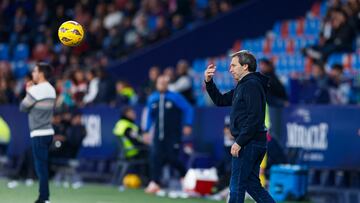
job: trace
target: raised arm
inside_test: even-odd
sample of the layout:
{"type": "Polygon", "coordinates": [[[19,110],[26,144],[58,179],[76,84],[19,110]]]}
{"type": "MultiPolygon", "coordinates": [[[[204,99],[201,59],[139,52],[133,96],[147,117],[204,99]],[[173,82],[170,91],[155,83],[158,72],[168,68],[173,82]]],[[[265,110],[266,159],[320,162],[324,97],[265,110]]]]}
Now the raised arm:
{"type": "Polygon", "coordinates": [[[205,79],[206,89],[210,97],[216,106],[230,106],[232,105],[232,101],[234,90],[232,90],[224,94],[220,93],[220,92],[216,86],[212,78],[214,76],[216,69],[216,67],[212,64],[208,66],[204,73],[205,79]]]}

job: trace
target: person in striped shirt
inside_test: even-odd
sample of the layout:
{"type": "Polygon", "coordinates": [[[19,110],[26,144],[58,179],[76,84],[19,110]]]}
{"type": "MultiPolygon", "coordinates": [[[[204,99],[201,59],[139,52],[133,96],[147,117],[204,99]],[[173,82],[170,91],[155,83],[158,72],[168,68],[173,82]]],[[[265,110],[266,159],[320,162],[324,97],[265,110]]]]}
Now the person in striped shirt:
{"type": "Polygon", "coordinates": [[[35,168],[39,181],[39,196],[35,203],[49,203],[49,191],[48,180],[49,176],[48,171],[49,149],[53,139],[54,131],[51,123],[55,105],[56,93],[54,88],[48,81],[51,75],[51,67],[49,64],[42,62],[38,62],[32,72],[32,81],[29,81],[26,85],[26,95],[20,105],[20,111],[25,112],[28,114],[31,142],[33,153],[35,168]]]}

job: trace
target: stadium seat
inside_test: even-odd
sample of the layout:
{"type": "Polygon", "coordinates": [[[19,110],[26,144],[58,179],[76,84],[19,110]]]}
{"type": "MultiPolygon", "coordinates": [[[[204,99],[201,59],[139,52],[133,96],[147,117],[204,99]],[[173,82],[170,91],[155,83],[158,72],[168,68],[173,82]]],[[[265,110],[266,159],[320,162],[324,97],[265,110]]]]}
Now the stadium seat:
{"type": "Polygon", "coordinates": [[[13,60],[24,60],[28,59],[29,55],[29,48],[27,44],[19,44],[15,47],[13,55],[13,60]]]}
{"type": "Polygon", "coordinates": [[[296,20],[292,20],[288,22],[288,32],[290,37],[297,36],[297,22],[296,20]]]}
{"type": "Polygon", "coordinates": [[[320,27],[321,23],[319,19],[313,19],[307,18],[304,23],[304,31],[305,35],[315,37],[317,37],[320,31],[320,27]]]}
{"type": "Polygon", "coordinates": [[[196,0],[196,7],[200,9],[205,9],[208,5],[208,0],[196,0]]]}
{"type": "Polygon", "coordinates": [[[29,72],[29,67],[27,63],[23,61],[18,61],[13,63],[12,62],[12,66],[14,74],[16,78],[20,79],[27,75],[29,72]]]}
{"type": "Polygon", "coordinates": [[[0,44],[0,60],[8,60],[9,58],[9,52],[8,45],[6,44],[0,44]]]}
{"type": "Polygon", "coordinates": [[[328,64],[330,67],[335,64],[342,64],[343,60],[342,62],[343,54],[334,54],[330,56],[328,60],[328,64]]]}
{"type": "Polygon", "coordinates": [[[285,42],[282,38],[276,37],[273,41],[272,45],[272,49],[271,49],[273,53],[274,51],[275,55],[277,53],[285,52],[286,49],[285,42]]]}

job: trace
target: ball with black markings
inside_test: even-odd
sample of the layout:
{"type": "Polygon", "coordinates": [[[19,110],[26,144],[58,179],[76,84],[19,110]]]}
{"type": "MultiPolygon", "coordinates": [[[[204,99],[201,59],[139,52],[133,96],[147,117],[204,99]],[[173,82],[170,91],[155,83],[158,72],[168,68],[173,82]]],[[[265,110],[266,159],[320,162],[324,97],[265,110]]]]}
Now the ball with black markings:
{"type": "Polygon", "coordinates": [[[77,46],[81,43],[84,38],[84,31],[81,25],[75,21],[67,21],[63,23],[62,23],[58,30],[58,35],[60,42],[66,46],[77,46]]]}

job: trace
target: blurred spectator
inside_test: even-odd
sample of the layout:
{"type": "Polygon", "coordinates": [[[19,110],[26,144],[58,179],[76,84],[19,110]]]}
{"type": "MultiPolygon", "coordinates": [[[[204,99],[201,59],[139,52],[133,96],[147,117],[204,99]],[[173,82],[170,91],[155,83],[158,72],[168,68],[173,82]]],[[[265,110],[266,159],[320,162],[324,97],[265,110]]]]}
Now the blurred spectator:
{"type": "Polygon", "coordinates": [[[177,14],[173,16],[172,19],[172,32],[176,32],[183,29],[185,25],[184,26],[184,21],[183,16],[179,15],[181,14],[177,14]]]}
{"type": "Polygon", "coordinates": [[[190,104],[180,94],[168,91],[168,79],[164,76],[159,76],[156,85],[157,91],[152,94],[148,99],[146,109],[147,115],[144,139],[149,143],[151,143],[150,155],[151,171],[150,183],[145,190],[146,193],[157,193],[160,189],[160,182],[162,169],[165,163],[169,163],[171,167],[176,168],[180,173],[181,177],[184,177],[186,170],[184,166],[179,159],[179,155],[181,148],[182,135],[190,135],[192,130],[191,126],[193,121],[193,110],[190,104]]]}
{"type": "Polygon", "coordinates": [[[135,17],[134,21],[134,25],[136,29],[136,30],[141,37],[147,37],[149,35],[150,31],[148,25],[148,20],[145,14],[141,12],[140,11],[136,17],[135,17]]]}
{"type": "Polygon", "coordinates": [[[206,11],[206,18],[209,19],[214,17],[218,15],[219,13],[219,9],[217,3],[217,1],[215,0],[209,0],[208,5],[208,7],[206,11]]]}
{"type": "Polygon", "coordinates": [[[177,63],[176,72],[176,79],[173,83],[169,84],[169,90],[175,92],[177,92],[181,94],[186,98],[189,103],[194,104],[195,100],[193,95],[193,91],[192,86],[193,88],[192,80],[191,76],[189,72],[189,66],[186,60],[181,60],[177,63]]]}
{"type": "Polygon", "coordinates": [[[86,78],[89,83],[87,92],[83,99],[83,103],[86,104],[92,104],[95,99],[98,93],[99,87],[99,79],[97,74],[97,70],[93,69],[86,71],[86,78]]]}
{"type": "Polygon", "coordinates": [[[77,155],[79,150],[80,149],[82,144],[82,140],[86,137],[87,134],[85,126],[82,124],[81,120],[82,116],[81,112],[77,111],[76,111],[72,113],[71,125],[67,130],[66,132],[67,136],[67,143],[68,147],[67,152],[70,158],[76,158],[77,155]]]}
{"type": "Polygon", "coordinates": [[[48,28],[50,24],[50,15],[49,10],[44,0],[37,0],[35,4],[35,10],[31,27],[35,27],[34,31],[33,29],[32,38],[33,38],[35,43],[41,43],[45,42],[46,38],[44,37],[46,36],[45,33],[48,28]]]}
{"type": "Polygon", "coordinates": [[[73,76],[73,83],[71,91],[74,102],[79,106],[83,104],[83,99],[87,91],[87,83],[85,79],[84,73],[82,70],[78,69],[74,71],[73,76]]]}
{"type": "Polygon", "coordinates": [[[115,89],[115,85],[111,78],[107,76],[104,70],[100,70],[99,73],[99,88],[98,93],[94,101],[96,103],[106,103],[108,104],[114,101],[115,99],[116,94],[115,89]]]}
{"type": "Polygon", "coordinates": [[[136,118],[136,112],[132,108],[127,106],[122,109],[121,116],[120,120],[116,123],[114,129],[113,128],[113,133],[119,140],[119,147],[123,147],[123,152],[125,152],[125,158],[130,159],[143,158],[148,155],[147,154],[141,153],[146,146],[144,142],[143,141],[139,127],[137,126],[135,122],[136,118]]]}
{"type": "Polygon", "coordinates": [[[268,87],[266,94],[267,98],[268,109],[271,123],[270,133],[274,136],[278,138],[281,134],[282,120],[281,114],[282,108],[289,105],[288,98],[285,89],[283,85],[277,76],[275,68],[271,60],[265,59],[261,59],[259,64],[260,72],[269,78],[268,87]]]}
{"type": "Polygon", "coordinates": [[[13,19],[13,25],[10,37],[10,50],[12,50],[15,46],[16,44],[21,43],[27,43],[29,39],[29,36],[27,35],[29,27],[29,20],[24,9],[25,8],[20,7],[16,9],[16,11],[15,15],[13,19]]]}
{"type": "Polygon", "coordinates": [[[220,3],[219,7],[221,12],[221,13],[225,13],[231,10],[232,7],[231,6],[230,2],[227,0],[221,0],[220,3]]]}
{"type": "Polygon", "coordinates": [[[175,76],[174,68],[170,66],[166,68],[165,68],[163,72],[163,75],[167,77],[169,80],[169,84],[173,83],[173,81],[174,83],[176,79],[175,76]]]}
{"type": "Polygon", "coordinates": [[[118,11],[113,3],[112,3],[107,6],[107,11],[108,13],[104,19],[104,23],[103,21],[104,27],[108,30],[109,30],[114,27],[121,24],[124,17],[123,13],[119,11],[118,11]]]}
{"type": "Polygon", "coordinates": [[[147,102],[146,101],[148,97],[152,92],[156,90],[156,81],[158,77],[160,74],[160,69],[158,66],[154,66],[149,69],[149,71],[148,80],[144,83],[143,84],[140,90],[139,95],[139,103],[143,104],[147,102]]]}
{"type": "Polygon", "coordinates": [[[335,64],[331,67],[330,78],[330,90],[329,90],[331,102],[333,104],[348,104],[349,102],[349,97],[351,89],[350,88],[351,86],[349,81],[344,77],[343,72],[343,66],[339,64],[335,64]]]}
{"type": "Polygon", "coordinates": [[[91,20],[91,16],[89,11],[89,7],[87,5],[83,4],[80,2],[78,2],[75,6],[74,11],[74,15],[75,21],[81,24],[82,26],[87,27],[89,25],[91,20]]]}
{"type": "Polygon", "coordinates": [[[359,16],[360,10],[360,2],[357,0],[349,0],[344,4],[343,8],[348,17],[349,21],[349,23],[356,32],[359,32],[360,30],[360,14],[359,16]]]}
{"type": "Polygon", "coordinates": [[[312,67],[312,75],[310,80],[314,85],[314,94],[311,103],[318,104],[329,104],[330,102],[329,89],[329,79],[326,73],[324,65],[321,63],[314,63],[312,67]]]}
{"type": "Polygon", "coordinates": [[[56,6],[55,10],[55,14],[51,21],[51,23],[50,27],[52,31],[52,35],[53,39],[57,39],[58,37],[58,29],[61,24],[66,21],[70,19],[69,18],[66,13],[65,10],[64,5],[60,4],[56,6]]]}
{"type": "Polygon", "coordinates": [[[150,34],[149,38],[150,42],[154,42],[159,41],[170,36],[171,32],[167,25],[166,20],[164,16],[158,16],[156,22],[156,27],[154,31],[150,34]]]}
{"type": "Polygon", "coordinates": [[[116,97],[116,101],[117,105],[126,104],[126,105],[130,104],[132,105],[136,104],[137,97],[135,92],[134,90],[128,82],[122,80],[118,80],[116,84],[116,92],[117,96],[116,97]]]}
{"type": "Polygon", "coordinates": [[[5,78],[0,78],[0,104],[14,104],[16,102],[16,98],[12,88],[9,83],[5,78]]]}
{"type": "Polygon", "coordinates": [[[276,74],[275,68],[271,60],[265,59],[261,59],[260,62],[260,72],[266,76],[269,77],[269,87],[267,93],[268,104],[269,106],[280,107],[286,106],[288,104],[288,100],[287,95],[285,89],[283,85],[279,79],[276,74]]]}
{"type": "Polygon", "coordinates": [[[56,86],[61,85],[61,89],[57,90],[61,93],[57,99],[57,107],[72,107],[76,104],[75,103],[72,96],[73,83],[70,77],[71,72],[69,71],[67,72],[66,72],[62,81],[56,86]]]}
{"type": "Polygon", "coordinates": [[[67,129],[69,126],[65,123],[63,122],[62,113],[58,111],[55,111],[53,117],[52,124],[55,133],[53,138],[53,142],[50,148],[50,155],[52,158],[59,157],[63,157],[61,156],[65,153],[63,147],[64,149],[64,145],[66,138],[66,133],[67,129]]]}
{"type": "Polygon", "coordinates": [[[328,3],[328,10],[335,9],[340,9],[342,5],[342,1],[340,0],[330,0],[326,3],[328,3]]]}
{"type": "Polygon", "coordinates": [[[331,11],[330,16],[331,27],[330,27],[328,32],[329,36],[324,38],[320,38],[319,44],[310,48],[304,48],[304,54],[316,60],[319,60],[325,62],[329,56],[333,53],[340,52],[349,52],[353,51],[353,42],[355,37],[355,33],[353,28],[349,22],[346,14],[343,10],[339,9],[335,9],[331,11]]]}
{"type": "MultiPolygon", "coordinates": [[[[81,146],[82,142],[86,135],[86,130],[84,126],[81,122],[81,113],[74,109],[70,115],[70,124],[68,118],[62,118],[67,120],[65,121],[61,121],[61,114],[55,114],[53,121],[54,129],[56,134],[53,139],[53,143],[50,149],[51,159],[58,158],[64,159],[71,158],[76,158],[78,152],[81,146]]],[[[64,114],[62,115],[69,116],[64,114]]]]}

